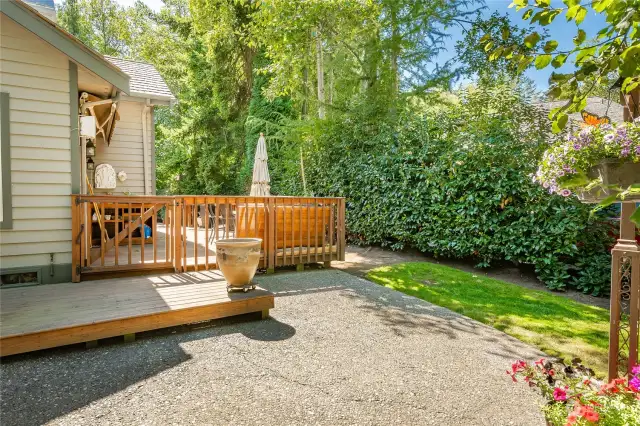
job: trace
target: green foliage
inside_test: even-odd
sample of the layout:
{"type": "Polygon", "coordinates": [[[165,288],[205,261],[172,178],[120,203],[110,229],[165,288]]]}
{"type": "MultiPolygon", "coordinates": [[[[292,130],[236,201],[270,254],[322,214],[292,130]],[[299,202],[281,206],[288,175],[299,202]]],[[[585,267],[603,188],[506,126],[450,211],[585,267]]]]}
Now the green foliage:
{"type": "MultiPolygon", "coordinates": [[[[554,121],[556,131],[562,130],[567,122],[567,114],[580,111],[584,108],[587,98],[593,91],[594,87],[603,83],[613,74],[620,77],[622,92],[627,93],[640,86],[640,0],[564,0],[561,8],[549,1],[535,0],[531,6],[529,0],[514,0],[510,7],[514,7],[518,10],[524,10],[522,18],[532,25],[546,26],[550,24],[558,17],[564,15],[567,21],[574,21],[577,26],[573,47],[567,50],[558,50],[558,42],[552,40],[543,45],[541,37],[537,31],[532,32],[524,39],[525,45],[534,51],[510,55],[509,49],[494,48],[496,40],[495,31],[487,31],[481,41],[491,59],[505,58],[517,63],[522,71],[533,63],[539,70],[551,66],[559,69],[568,58],[575,64],[576,70],[570,73],[553,73],[550,79],[552,96],[556,97],[562,93],[570,97],[566,104],[551,111],[550,116],[554,121]],[[598,32],[594,40],[586,40],[586,33],[580,26],[588,12],[603,15],[607,23],[598,32]]],[[[518,44],[512,44],[512,49],[518,48],[518,44]]]]}
{"type": "Polygon", "coordinates": [[[57,12],[60,24],[86,44],[104,54],[124,57],[129,56],[129,47],[132,42],[129,20],[129,11],[125,9],[114,0],[67,0],[59,6],[57,12]]]}
{"type": "MultiPolygon", "coordinates": [[[[481,14],[477,15],[471,26],[467,28],[463,27],[464,38],[456,43],[456,51],[462,66],[459,72],[466,76],[474,77],[478,76],[485,77],[506,74],[516,77],[521,72],[518,62],[511,60],[516,55],[530,55],[534,53],[534,49],[525,44],[525,39],[528,35],[527,30],[512,25],[508,15],[501,15],[496,12],[488,18],[483,18],[481,14]]],[[[547,35],[544,31],[541,39],[546,40],[547,35]]]]}
{"type": "Polygon", "coordinates": [[[474,7],[482,2],[471,0],[375,0],[371,1],[315,0],[302,2],[295,0],[273,0],[268,7],[261,7],[255,16],[253,33],[258,45],[262,46],[269,61],[261,70],[272,76],[266,91],[269,97],[286,95],[301,103],[303,114],[315,111],[322,102],[334,107],[329,111],[351,110],[352,103],[364,97],[379,108],[376,114],[381,115],[395,112],[397,97],[423,93],[432,87],[449,85],[454,74],[454,61],[435,63],[436,56],[444,50],[448,36],[444,30],[475,11],[474,7]],[[318,73],[322,73],[326,81],[326,100],[315,96],[318,73]],[[325,61],[319,65],[318,58],[321,53],[325,61]]]}
{"type": "Polygon", "coordinates": [[[576,286],[588,293],[601,294],[608,292],[607,266],[602,260],[607,254],[609,224],[590,215],[590,208],[573,199],[550,194],[530,179],[551,137],[544,115],[527,102],[527,93],[504,84],[468,88],[459,93],[457,105],[423,113],[413,110],[405,111],[397,124],[386,122],[369,123],[364,116],[328,123],[322,127],[315,141],[308,168],[310,186],[317,195],[342,195],[348,197],[347,225],[352,241],[364,244],[380,244],[396,249],[410,245],[437,256],[476,259],[480,267],[503,260],[534,265],[539,278],[550,288],[559,290],[569,286],[576,286]],[[602,274],[590,269],[574,269],[575,264],[594,265],[604,268],[602,274]]]}
{"type": "MultiPolygon", "coordinates": [[[[286,163],[286,156],[295,155],[295,146],[288,138],[295,115],[292,99],[285,97],[280,97],[270,100],[264,96],[263,91],[270,79],[265,75],[260,75],[254,78],[254,85],[245,126],[245,154],[243,166],[238,177],[238,186],[243,192],[248,193],[250,188],[256,144],[261,133],[266,134],[268,146],[268,154],[274,161],[269,162],[272,179],[271,185],[273,193],[285,194],[289,192],[280,186],[281,176],[292,176],[288,173],[281,173],[278,167],[286,163]]],[[[301,180],[296,178],[296,182],[301,180]]]]}
{"type": "Polygon", "coordinates": [[[493,327],[537,347],[549,355],[568,360],[580,356],[602,376],[607,373],[609,314],[607,310],[582,304],[569,299],[546,292],[527,289],[516,285],[436,264],[422,262],[418,263],[406,263],[374,269],[366,275],[368,279],[379,284],[449,309],[493,327]]]}

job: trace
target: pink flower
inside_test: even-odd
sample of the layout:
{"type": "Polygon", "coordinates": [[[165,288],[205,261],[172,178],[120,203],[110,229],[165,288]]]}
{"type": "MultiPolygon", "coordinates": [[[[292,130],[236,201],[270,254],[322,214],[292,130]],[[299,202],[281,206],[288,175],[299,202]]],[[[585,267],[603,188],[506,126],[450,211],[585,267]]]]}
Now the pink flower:
{"type": "Polygon", "coordinates": [[[525,361],[519,360],[512,364],[512,372],[515,373],[516,373],[523,370],[527,367],[527,363],[525,361]]]}
{"type": "Polygon", "coordinates": [[[557,387],[556,387],[553,392],[554,400],[559,401],[566,401],[567,399],[567,395],[565,390],[561,388],[557,387]]]}
{"type": "Polygon", "coordinates": [[[586,405],[581,405],[580,403],[576,403],[573,411],[569,415],[567,419],[567,425],[571,425],[576,423],[579,418],[584,418],[586,421],[594,423],[599,420],[599,414],[595,411],[593,407],[586,405]]]}

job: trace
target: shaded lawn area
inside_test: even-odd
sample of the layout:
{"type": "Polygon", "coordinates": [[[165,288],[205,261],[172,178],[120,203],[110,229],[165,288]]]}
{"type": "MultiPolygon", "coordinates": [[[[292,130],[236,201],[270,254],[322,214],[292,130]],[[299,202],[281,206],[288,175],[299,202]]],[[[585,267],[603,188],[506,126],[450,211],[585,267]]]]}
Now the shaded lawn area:
{"type": "Polygon", "coordinates": [[[527,343],[534,345],[546,353],[569,361],[578,356],[601,377],[606,376],[609,327],[609,312],[604,309],[582,304],[566,298],[545,292],[527,289],[505,282],[454,269],[446,266],[423,262],[411,262],[374,269],[366,275],[371,281],[446,308],[496,328],[527,343]]]}

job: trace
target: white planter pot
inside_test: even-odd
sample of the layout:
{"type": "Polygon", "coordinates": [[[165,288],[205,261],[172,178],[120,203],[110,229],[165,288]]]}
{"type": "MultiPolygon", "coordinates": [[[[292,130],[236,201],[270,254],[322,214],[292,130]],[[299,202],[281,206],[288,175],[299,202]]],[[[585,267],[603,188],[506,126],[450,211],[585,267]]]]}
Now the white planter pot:
{"type": "Polygon", "coordinates": [[[249,285],[255,274],[260,260],[262,239],[256,238],[230,238],[216,241],[216,257],[217,263],[229,286],[241,288],[249,285]]]}

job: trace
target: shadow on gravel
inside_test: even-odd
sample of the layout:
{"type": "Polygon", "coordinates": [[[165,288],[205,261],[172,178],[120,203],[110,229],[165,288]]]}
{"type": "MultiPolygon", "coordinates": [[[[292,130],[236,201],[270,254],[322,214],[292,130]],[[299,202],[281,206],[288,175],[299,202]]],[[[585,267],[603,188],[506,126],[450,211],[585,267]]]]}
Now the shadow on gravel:
{"type": "Polygon", "coordinates": [[[345,284],[343,272],[334,269],[325,271],[320,270],[305,272],[310,275],[323,274],[323,285],[318,285],[318,279],[300,279],[305,275],[295,272],[260,277],[261,285],[274,293],[277,298],[293,295],[303,296],[323,292],[339,291],[342,297],[353,299],[357,308],[367,311],[399,337],[405,337],[415,334],[422,334],[428,339],[428,335],[439,334],[451,339],[464,339],[471,336],[480,336],[484,343],[483,350],[486,354],[502,357],[509,363],[522,357],[523,348],[532,349],[518,340],[488,326],[444,308],[374,283],[363,278],[351,279],[345,284]]]}
{"type": "Polygon", "coordinates": [[[125,391],[135,392],[137,383],[190,360],[192,356],[182,350],[181,343],[239,333],[250,339],[268,342],[288,339],[295,335],[296,329],[273,318],[262,321],[255,321],[260,315],[248,314],[235,317],[146,332],[137,334],[135,343],[125,345],[120,338],[100,340],[100,346],[94,349],[84,349],[84,345],[73,345],[2,358],[0,381],[0,422],[2,426],[27,425],[41,425],[114,393],[125,391]]]}

